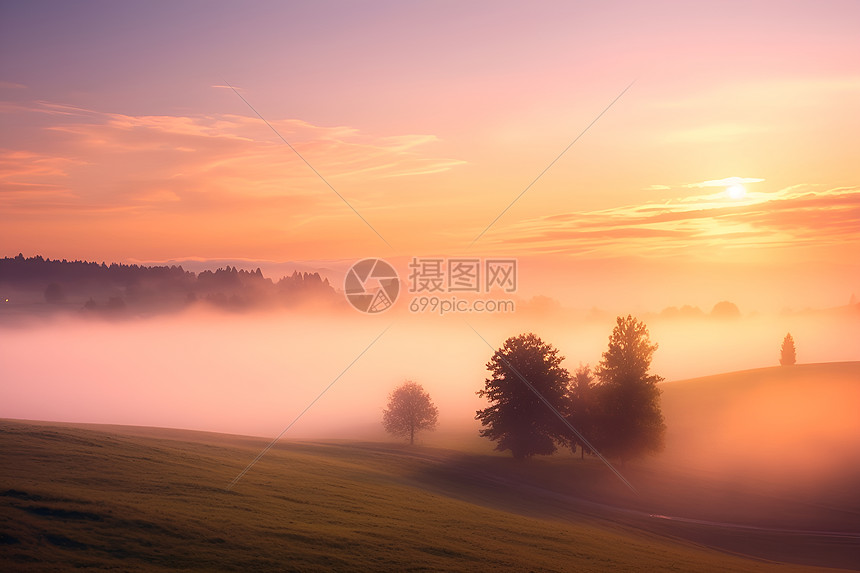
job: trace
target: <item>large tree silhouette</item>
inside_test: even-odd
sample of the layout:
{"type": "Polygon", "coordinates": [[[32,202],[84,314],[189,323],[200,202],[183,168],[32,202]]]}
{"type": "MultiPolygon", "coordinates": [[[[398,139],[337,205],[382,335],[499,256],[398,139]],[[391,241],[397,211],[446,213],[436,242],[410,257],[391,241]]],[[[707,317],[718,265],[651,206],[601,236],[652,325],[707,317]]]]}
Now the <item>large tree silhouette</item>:
{"type": "Polygon", "coordinates": [[[794,341],[792,336],[789,332],[785,337],[781,345],[780,362],[781,366],[790,366],[796,364],[796,350],[794,341]]]}
{"type": "Polygon", "coordinates": [[[414,444],[415,433],[422,430],[432,430],[436,427],[438,416],[438,410],[433,404],[428,393],[424,391],[423,386],[411,381],[406,381],[389,395],[388,407],[383,410],[383,425],[386,431],[396,436],[409,438],[410,444],[414,444]]]}
{"type": "Polygon", "coordinates": [[[651,344],[646,325],[629,315],[625,317],[619,317],[609,340],[609,346],[595,372],[600,383],[596,389],[599,406],[598,433],[595,437],[595,446],[604,454],[620,458],[623,464],[626,460],[662,449],[665,430],[660,404],[660,389],[655,385],[664,378],[649,373],[651,361],[658,344],[651,344]]]}
{"type": "Polygon", "coordinates": [[[558,350],[543,341],[534,334],[529,333],[507,339],[502,347],[496,351],[487,366],[492,375],[485,382],[484,388],[478,391],[477,395],[488,399],[492,405],[476,412],[476,419],[480,420],[483,427],[480,431],[480,435],[496,442],[496,451],[510,450],[515,458],[522,459],[536,454],[549,455],[556,451],[556,442],[565,444],[569,441],[565,427],[548,406],[528,386],[520,377],[521,375],[555,409],[563,412],[566,408],[565,399],[569,376],[568,371],[560,366],[563,359],[558,350]]]}

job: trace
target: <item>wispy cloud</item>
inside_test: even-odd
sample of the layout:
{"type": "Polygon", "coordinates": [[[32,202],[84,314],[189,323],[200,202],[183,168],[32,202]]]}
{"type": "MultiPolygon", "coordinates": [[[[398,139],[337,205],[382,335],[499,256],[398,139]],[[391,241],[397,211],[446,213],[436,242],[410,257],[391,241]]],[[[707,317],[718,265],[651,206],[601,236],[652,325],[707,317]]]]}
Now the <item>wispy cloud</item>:
{"type": "MultiPolygon", "coordinates": [[[[689,183],[676,184],[672,185],[660,184],[653,184],[641,189],[644,191],[668,191],[686,189],[727,188],[736,185],[745,185],[758,183],[766,181],[762,178],[730,176],[725,178],[689,183]]],[[[682,198],[677,200],[686,200],[699,201],[703,198],[700,196],[695,196],[690,198],[682,198]]]]}
{"type": "MultiPolygon", "coordinates": [[[[270,209],[273,203],[295,207],[327,204],[331,200],[311,171],[261,128],[257,118],[228,114],[191,116],[151,115],[143,116],[102,112],[53,102],[11,103],[0,106],[0,114],[29,114],[40,119],[38,148],[0,149],[0,203],[7,212],[36,212],[45,208],[79,210],[90,207],[95,211],[116,207],[151,210],[221,209],[231,211],[241,205],[246,209],[270,209]],[[47,195],[55,199],[45,204],[47,195]]],[[[318,126],[301,120],[271,118],[271,122],[328,180],[337,181],[349,192],[360,197],[377,180],[394,177],[408,177],[448,170],[464,162],[425,155],[422,148],[436,139],[432,134],[377,136],[346,126],[318,126]]]]}
{"type": "MultiPolygon", "coordinates": [[[[741,200],[733,200],[723,194],[686,197],[659,203],[654,202],[588,212],[566,213],[526,220],[512,227],[509,233],[494,239],[495,246],[532,252],[612,256],[632,254],[670,256],[682,254],[705,256],[714,248],[731,249],[815,248],[839,244],[847,246],[860,244],[860,186],[825,189],[811,185],[797,185],[772,193],[749,193],[741,200]]],[[[702,182],[699,186],[705,188],[725,185],[729,179],[702,182]]],[[[736,178],[748,183],[754,178],[736,178]]]]}
{"type": "Polygon", "coordinates": [[[699,188],[722,187],[727,187],[733,185],[757,183],[765,181],[765,179],[748,177],[736,177],[734,176],[721,179],[692,183],[683,186],[687,188],[699,188]]]}

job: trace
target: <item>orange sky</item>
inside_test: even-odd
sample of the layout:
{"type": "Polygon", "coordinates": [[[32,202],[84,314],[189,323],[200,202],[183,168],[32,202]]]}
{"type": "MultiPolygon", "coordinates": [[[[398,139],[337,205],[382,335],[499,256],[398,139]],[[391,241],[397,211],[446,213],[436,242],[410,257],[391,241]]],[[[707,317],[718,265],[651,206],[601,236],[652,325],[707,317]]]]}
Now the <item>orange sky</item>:
{"type": "MultiPolygon", "coordinates": [[[[403,270],[412,256],[518,257],[517,314],[469,317],[493,348],[519,332],[534,330],[563,351],[569,368],[598,362],[618,313],[645,318],[658,344],[653,370],[669,379],[773,365],[784,333],[795,335],[800,362],[856,360],[860,320],[849,310],[803,311],[843,306],[860,293],[860,2],[846,1],[596,2],[219,2],[191,0],[180,2],[21,2],[0,4],[0,254],[123,262],[195,260],[194,269],[227,264],[263,267],[268,276],[323,267],[341,276],[352,261],[381,255],[403,270]],[[629,85],[629,89],[473,246],[473,241],[629,85]],[[382,240],[241,99],[245,98],[386,240],[382,240]],[[743,316],[733,321],[707,315],[717,302],[735,302],[743,316]],[[660,317],[665,306],[702,308],[700,319],[660,317]]],[[[407,377],[424,384],[440,405],[442,427],[471,423],[490,350],[458,316],[409,315],[406,295],[397,310],[383,315],[212,315],[201,311],[130,322],[58,321],[15,330],[0,323],[1,416],[186,427],[273,436],[346,368],[342,381],[303,419],[295,435],[354,435],[355,423],[378,431],[378,416],[390,389],[407,377]],[[360,352],[392,321],[391,331],[357,361],[360,352]]]]}
{"type": "Polygon", "coordinates": [[[604,283],[631,265],[730,273],[737,285],[751,268],[801,278],[813,264],[828,295],[814,304],[844,304],[852,292],[860,292],[860,159],[855,141],[860,130],[860,39],[856,32],[860,8],[853,2],[781,3],[606,3],[599,6],[549,2],[525,7],[512,3],[354,4],[260,4],[256,9],[213,3],[150,7],[102,5],[3,6],[0,27],[0,253],[114,261],[225,258],[305,261],[470,253],[534,258],[543,266],[602,269],[604,283]],[[633,86],[470,250],[467,245],[633,80],[633,86]],[[387,247],[224,83],[229,81],[391,245],[387,247]]]}

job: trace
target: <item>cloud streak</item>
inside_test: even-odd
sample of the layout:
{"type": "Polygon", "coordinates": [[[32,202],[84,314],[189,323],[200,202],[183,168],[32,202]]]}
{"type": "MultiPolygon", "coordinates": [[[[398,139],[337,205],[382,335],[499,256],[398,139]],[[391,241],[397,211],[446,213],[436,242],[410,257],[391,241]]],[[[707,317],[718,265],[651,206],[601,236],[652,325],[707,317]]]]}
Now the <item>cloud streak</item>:
{"type": "Polygon", "coordinates": [[[747,177],[738,177],[734,176],[716,180],[711,180],[695,183],[685,185],[686,188],[700,188],[723,187],[727,187],[733,185],[739,185],[763,182],[766,179],[747,177]]]}
{"type": "MultiPolygon", "coordinates": [[[[31,212],[45,209],[100,210],[110,206],[143,209],[181,210],[183,202],[198,207],[234,209],[237,203],[269,208],[272,198],[319,206],[332,200],[306,166],[284,150],[283,146],[260,128],[257,118],[228,114],[193,116],[150,115],[144,116],[100,112],[51,102],[39,102],[32,104],[8,104],[0,107],[0,113],[41,117],[39,146],[29,149],[20,145],[0,150],[0,203],[7,212],[31,212]],[[45,204],[46,195],[54,195],[58,200],[45,204]]],[[[325,127],[294,119],[276,119],[271,122],[326,177],[361,196],[373,182],[384,178],[417,176],[449,170],[464,162],[425,155],[421,149],[436,140],[432,135],[373,136],[345,126],[325,127]]]]}
{"type": "MultiPolygon", "coordinates": [[[[731,200],[722,193],[691,196],[658,203],[625,206],[597,211],[565,213],[526,220],[512,227],[506,236],[495,240],[495,247],[505,246],[532,253],[563,253],[579,255],[620,256],[634,253],[655,256],[691,255],[701,258],[717,251],[736,249],[745,250],[746,254],[763,249],[830,248],[838,244],[837,253],[846,253],[860,243],[860,187],[821,188],[813,185],[798,185],[772,193],[748,193],[743,200],[731,200]]],[[[730,178],[703,182],[695,186],[705,188],[725,185],[734,180],[753,182],[753,178],[730,178]]]]}

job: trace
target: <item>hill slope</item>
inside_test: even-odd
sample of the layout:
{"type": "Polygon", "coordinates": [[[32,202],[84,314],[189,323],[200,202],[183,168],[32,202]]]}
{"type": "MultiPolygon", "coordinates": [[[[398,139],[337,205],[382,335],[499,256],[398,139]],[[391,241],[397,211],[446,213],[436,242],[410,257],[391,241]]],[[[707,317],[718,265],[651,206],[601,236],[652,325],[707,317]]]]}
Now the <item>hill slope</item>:
{"type": "MultiPolygon", "coordinates": [[[[577,511],[543,520],[491,507],[510,501],[528,506],[528,488],[516,480],[525,467],[505,458],[385,445],[285,443],[273,448],[232,492],[224,486],[264,446],[264,440],[202,433],[107,427],[97,430],[66,425],[0,421],[0,464],[4,468],[0,484],[0,564],[4,569],[42,571],[89,567],[115,567],[124,570],[501,570],[708,570],[761,571],[773,568],[767,563],[726,555],[577,511]],[[475,467],[494,477],[485,480],[475,467]]],[[[572,462],[570,458],[534,466],[537,473],[572,462]]],[[[603,469],[586,463],[579,480],[603,469]]],[[[591,513],[604,511],[594,503],[591,513]]]]}
{"type": "Polygon", "coordinates": [[[667,445],[664,457],[681,465],[748,480],[755,478],[774,484],[820,488],[822,480],[831,480],[847,474],[860,476],[860,362],[843,362],[764,368],[662,384],[662,406],[667,425],[667,445]]]}

